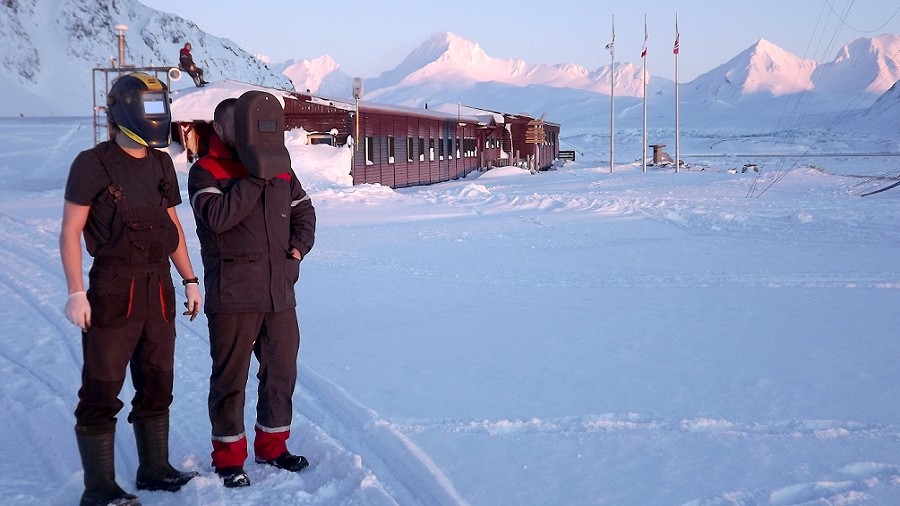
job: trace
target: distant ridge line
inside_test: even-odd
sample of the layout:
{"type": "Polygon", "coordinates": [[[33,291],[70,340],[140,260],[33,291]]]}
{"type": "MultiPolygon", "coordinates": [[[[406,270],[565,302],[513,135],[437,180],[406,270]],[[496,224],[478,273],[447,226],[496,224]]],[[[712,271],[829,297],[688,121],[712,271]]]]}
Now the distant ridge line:
{"type": "Polygon", "coordinates": [[[900,156],[900,152],[870,152],[866,153],[848,152],[810,153],[720,153],[716,154],[698,153],[687,153],[680,155],[683,157],[769,157],[801,158],[816,157],[834,157],[838,156],[845,157],[864,157],[868,156],[891,157],[900,156]]]}

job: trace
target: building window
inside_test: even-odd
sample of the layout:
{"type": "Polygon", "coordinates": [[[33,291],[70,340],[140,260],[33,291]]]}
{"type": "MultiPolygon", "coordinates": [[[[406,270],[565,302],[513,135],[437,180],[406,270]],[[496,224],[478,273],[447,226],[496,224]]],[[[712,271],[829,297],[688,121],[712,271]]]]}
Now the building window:
{"type": "Polygon", "coordinates": [[[365,144],[366,164],[370,165],[374,164],[374,138],[371,136],[365,136],[365,144]]]}
{"type": "Polygon", "coordinates": [[[438,139],[439,157],[440,160],[444,160],[445,148],[444,140],[442,139],[438,139]]]}
{"type": "Polygon", "coordinates": [[[387,138],[388,163],[392,164],[395,163],[395,138],[391,136],[387,138]]]}
{"type": "Polygon", "coordinates": [[[407,146],[407,160],[408,162],[412,162],[414,160],[413,155],[414,157],[414,143],[413,138],[409,137],[408,137],[406,142],[407,146]]]}
{"type": "Polygon", "coordinates": [[[429,158],[430,162],[435,160],[435,141],[433,138],[429,138],[429,158]]]}
{"type": "Polygon", "coordinates": [[[418,153],[419,157],[419,161],[424,161],[425,145],[425,139],[420,137],[418,139],[419,149],[418,153]]]}

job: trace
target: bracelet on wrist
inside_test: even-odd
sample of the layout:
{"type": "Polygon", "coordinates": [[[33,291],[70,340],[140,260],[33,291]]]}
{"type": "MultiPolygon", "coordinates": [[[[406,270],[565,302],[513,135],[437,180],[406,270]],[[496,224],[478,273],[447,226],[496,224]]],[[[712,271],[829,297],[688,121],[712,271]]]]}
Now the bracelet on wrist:
{"type": "Polygon", "coordinates": [[[184,279],[182,282],[183,286],[187,286],[189,284],[195,284],[199,285],[200,281],[198,277],[192,277],[194,278],[184,279]]]}

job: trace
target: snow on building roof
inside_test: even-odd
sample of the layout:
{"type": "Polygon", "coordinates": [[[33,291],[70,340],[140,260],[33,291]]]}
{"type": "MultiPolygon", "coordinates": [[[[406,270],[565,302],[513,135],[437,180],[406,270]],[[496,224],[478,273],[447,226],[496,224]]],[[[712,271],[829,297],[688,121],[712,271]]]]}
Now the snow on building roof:
{"type": "Polygon", "coordinates": [[[173,91],[171,95],[172,100],[171,111],[173,122],[186,122],[199,121],[212,122],[215,108],[221,101],[230,98],[237,98],[247,91],[255,90],[267,92],[275,96],[284,108],[284,100],[297,98],[292,92],[231,80],[223,80],[207,84],[203,87],[190,88],[173,91]]]}

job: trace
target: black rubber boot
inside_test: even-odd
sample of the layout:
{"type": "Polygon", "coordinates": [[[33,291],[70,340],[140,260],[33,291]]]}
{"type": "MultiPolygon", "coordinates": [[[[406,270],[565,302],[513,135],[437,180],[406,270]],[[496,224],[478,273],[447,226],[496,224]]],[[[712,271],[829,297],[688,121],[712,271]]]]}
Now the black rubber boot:
{"type": "Polygon", "coordinates": [[[115,480],[114,453],[114,444],[115,432],[101,432],[97,433],[88,428],[76,426],[76,437],[84,473],[85,490],[80,501],[80,506],[140,506],[140,500],[135,496],[127,493],[119,487],[115,480]]]}
{"type": "Polygon", "coordinates": [[[150,419],[142,420],[134,420],[133,424],[139,459],[139,465],[136,478],[136,487],[140,490],[152,490],[177,491],[192,479],[200,475],[197,471],[183,472],[173,468],[169,462],[168,448],[169,420],[168,414],[150,419]]]}
{"type": "Polygon", "coordinates": [[[226,488],[236,488],[249,486],[251,485],[249,477],[246,473],[243,468],[238,466],[239,467],[216,468],[215,472],[223,479],[223,483],[226,488]]]}
{"type": "Polygon", "coordinates": [[[257,463],[270,465],[282,469],[293,472],[298,472],[309,466],[309,462],[304,456],[298,455],[294,455],[289,452],[285,452],[281,455],[273,460],[264,460],[257,458],[255,459],[257,463]]]}

